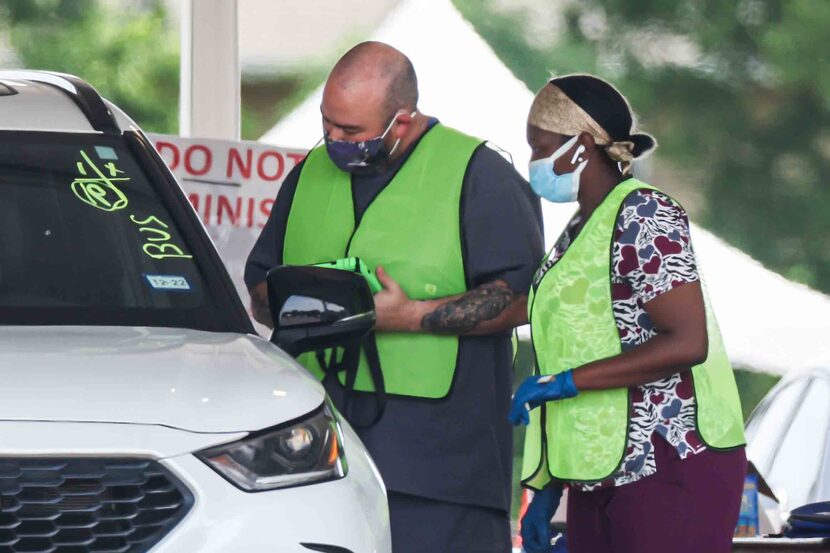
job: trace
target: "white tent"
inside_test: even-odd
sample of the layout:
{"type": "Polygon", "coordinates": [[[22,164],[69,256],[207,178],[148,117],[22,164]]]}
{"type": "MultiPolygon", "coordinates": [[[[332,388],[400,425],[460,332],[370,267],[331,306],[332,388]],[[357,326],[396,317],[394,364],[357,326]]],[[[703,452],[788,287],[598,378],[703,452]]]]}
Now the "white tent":
{"type": "MultiPolygon", "coordinates": [[[[407,0],[391,13],[371,39],[390,43],[410,57],[418,74],[421,95],[420,108],[425,113],[437,116],[445,123],[471,134],[485,138],[511,153],[517,168],[525,174],[529,153],[525,140],[525,120],[533,95],[501,62],[492,50],[448,0],[407,0]]],[[[731,359],[736,366],[778,374],[830,363],[830,297],[787,280],[699,227],[693,230],[693,239],[699,260],[707,276],[707,282],[731,359]]],[[[321,138],[320,108],[322,87],[260,139],[265,142],[292,147],[310,147],[321,138]]],[[[575,207],[543,202],[546,244],[551,246],[575,207]]]]}

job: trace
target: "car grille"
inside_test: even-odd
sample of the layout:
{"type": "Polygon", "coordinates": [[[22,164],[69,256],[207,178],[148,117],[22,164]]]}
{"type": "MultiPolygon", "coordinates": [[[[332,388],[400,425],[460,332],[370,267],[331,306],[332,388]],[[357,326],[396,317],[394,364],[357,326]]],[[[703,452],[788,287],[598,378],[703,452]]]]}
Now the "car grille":
{"type": "Polygon", "coordinates": [[[0,458],[0,552],[143,552],[148,550],[173,528],[184,516],[192,504],[192,495],[178,480],[156,462],[142,459],[106,458],[0,458]]]}

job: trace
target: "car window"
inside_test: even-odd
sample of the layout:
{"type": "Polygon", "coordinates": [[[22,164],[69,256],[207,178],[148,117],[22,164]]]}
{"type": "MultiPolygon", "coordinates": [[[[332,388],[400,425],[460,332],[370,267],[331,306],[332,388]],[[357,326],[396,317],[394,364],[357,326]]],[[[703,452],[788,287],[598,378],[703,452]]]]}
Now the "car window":
{"type": "Polygon", "coordinates": [[[51,313],[64,324],[118,324],[205,327],[212,318],[219,318],[198,262],[173,217],[121,138],[98,135],[67,135],[55,133],[2,133],[0,140],[0,323],[32,322],[31,313],[40,313],[40,324],[50,324],[51,313]]]}
{"type": "Polygon", "coordinates": [[[790,426],[786,429],[768,475],[767,480],[777,495],[782,488],[785,496],[778,498],[784,500],[790,509],[809,502],[811,493],[819,478],[819,474],[827,444],[828,424],[830,420],[830,385],[827,380],[816,378],[811,380],[790,426]]]}

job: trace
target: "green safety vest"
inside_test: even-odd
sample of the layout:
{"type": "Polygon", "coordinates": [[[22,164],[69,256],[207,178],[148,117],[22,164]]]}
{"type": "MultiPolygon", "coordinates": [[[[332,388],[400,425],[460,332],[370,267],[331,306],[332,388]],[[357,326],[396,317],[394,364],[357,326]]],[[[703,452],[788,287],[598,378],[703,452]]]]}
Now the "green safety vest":
{"type": "MultiPolygon", "coordinates": [[[[426,300],[464,293],[467,287],[462,247],[460,212],[463,181],[471,157],[482,141],[438,124],[425,134],[392,180],[371,203],[356,226],[350,174],[339,170],[329,158],[324,146],[314,149],[305,160],[288,217],[283,254],[284,264],[301,265],[325,262],[345,257],[360,257],[372,270],[381,265],[413,300],[426,300]]],[[[458,337],[415,333],[397,333],[379,332],[376,339],[386,390],[389,394],[435,399],[447,396],[454,380],[458,351],[458,337]]],[[[365,355],[362,351],[354,390],[375,391],[365,355]]],[[[320,379],[325,374],[314,354],[305,354],[298,360],[320,379]]],[[[340,378],[344,384],[346,376],[341,373],[340,378]]]]}
{"type": "MultiPolygon", "coordinates": [[[[555,374],[598,360],[618,355],[623,351],[612,307],[611,284],[611,250],[616,221],[624,199],[634,190],[655,188],[630,178],[615,187],[594,212],[560,260],[553,265],[536,285],[529,298],[529,315],[534,350],[539,374],[555,374]]],[[[596,482],[612,476],[618,469],[626,451],[629,419],[630,397],[627,388],[580,392],[575,398],[551,402],[531,411],[531,422],[527,429],[522,474],[523,484],[538,489],[545,485],[551,476],[567,481],[596,482]]],[[[706,362],[692,368],[696,405],[697,431],[704,443],[712,449],[729,449],[745,444],[741,406],[734,377],[705,289],[709,351],[706,362]]]]}

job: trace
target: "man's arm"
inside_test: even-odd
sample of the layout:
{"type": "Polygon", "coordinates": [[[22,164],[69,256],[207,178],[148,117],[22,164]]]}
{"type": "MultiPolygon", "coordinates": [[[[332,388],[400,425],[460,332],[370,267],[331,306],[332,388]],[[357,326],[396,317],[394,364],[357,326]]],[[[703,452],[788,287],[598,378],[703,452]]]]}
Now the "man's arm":
{"type": "Polygon", "coordinates": [[[381,266],[377,268],[377,276],[384,288],[374,296],[377,316],[377,331],[422,332],[453,335],[482,335],[503,332],[527,322],[526,311],[527,295],[514,293],[505,281],[497,280],[483,284],[463,294],[432,300],[419,301],[410,299],[395,280],[386,273],[381,266]]]}
{"type": "Polygon", "coordinates": [[[274,326],[270,312],[267,290],[267,282],[262,282],[254,286],[250,291],[251,301],[251,311],[253,316],[256,321],[270,328],[274,326]]]}
{"type": "Polygon", "coordinates": [[[248,257],[246,264],[244,278],[251,297],[251,313],[256,321],[269,327],[273,328],[267,295],[266,274],[272,268],[282,264],[282,251],[285,235],[285,230],[291,204],[298,184],[300,171],[304,161],[293,168],[286,177],[280,188],[268,218],[261,232],[248,257]]]}
{"type": "Polygon", "coordinates": [[[428,311],[420,320],[421,329],[428,332],[454,334],[469,334],[474,335],[498,333],[526,323],[527,295],[514,293],[502,279],[479,286],[462,295],[447,299],[433,308],[430,304],[423,307],[428,311]]]}
{"type": "MultiPolygon", "coordinates": [[[[544,253],[541,229],[539,198],[533,193],[528,184],[502,156],[491,148],[483,146],[476,151],[471,159],[462,192],[462,240],[469,291],[460,295],[415,303],[410,323],[418,323],[414,331],[460,335],[481,335],[502,333],[527,322],[526,310],[527,292],[530,288],[533,274],[544,253]]],[[[382,312],[379,323],[385,324],[382,312]]]]}

